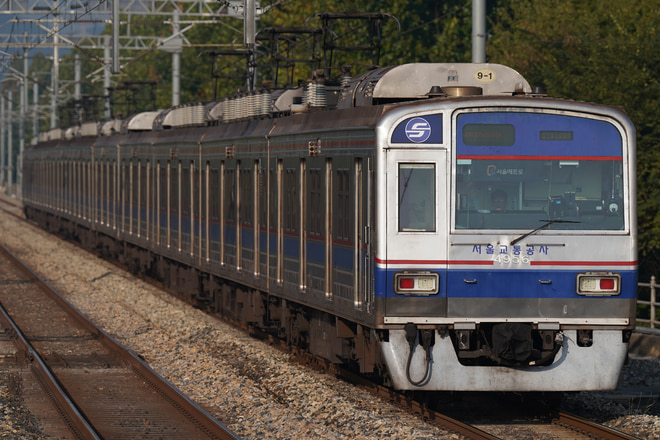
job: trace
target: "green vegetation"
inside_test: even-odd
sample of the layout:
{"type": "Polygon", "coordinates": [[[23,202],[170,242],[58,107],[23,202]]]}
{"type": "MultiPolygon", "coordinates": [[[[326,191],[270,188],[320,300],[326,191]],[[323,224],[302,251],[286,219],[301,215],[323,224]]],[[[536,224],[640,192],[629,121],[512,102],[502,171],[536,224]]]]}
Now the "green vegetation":
{"type": "MultiPolygon", "coordinates": [[[[660,260],[660,154],[655,147],[660,138],[656,117],[660,112],[660,38],[656,24],[660,22],[660,0],[637,1],[617,0],[606,2],[595,0],[493,0],[488,2],[487,61],[508,65],[520,71],[532,85],[542,86],[550,96],[602,103],[624,107],[637,126],[638,201],[641,280],[645,280],[656,273],[660,260]]],[[[375,64],[388,65],[412,62],[469,62],[471,58],[471,0],[307,0],[261,0],[262,6],[274,5],[259,20],[257,26],[261,36],[267,36],[266,28],[289,26],[321,27],[324,23],[316,14],[323,12],[381,12],[396,17],[382,19],[379,40],[369,40],[370,27],[366,26],[354,32],[347,30],[353,23],[337,21],[333,29],[338,45],[363,45],[380,40],[379,57],[375,58],[373,51],[334,51],[330,76],[339,77],[341,65],[350,64],[355,75],[375,64]]],[[[221,78],[215,90],[212,78],[212,59],[204,51],[242,48],[242,20],[227,18],[219,25],[196,25],[184,35],[193,46],[183,48],[181,67],[181,103],[207,99],[232,93],[245,86],[244,71],[245,59],[241,57],[218,58],[215,71],[222,76],[240,76],[236,78],[221,78]]],[[[125,81],[152,81],[156,83],[155,107],[167,108],[171,101],[171,53],[154,50],[147,53],[123,52],[125,68],[112,79],[115,84],[125,81]]],[[[256,84],[267,86],[310,78],[313,70],[323,67],[323,53],[318,46],[313,50],[302,50],[306,43],[299,39],[300,46],[293,50],[295,57],[310,60],[296,66],[290,79],[282,69],[276,76],[272,68],[272,47],[262,41],[258,51],[259,73],[256,84]]],[[[154,24],[163,20],[144,17],[144,23],[132,23],[131,33],[168,37],[172,31],[170,24],[154,24]]],[[[102,82],[97,79],[83,84],[83,94],[103,95],[102,82]]],[[[101,63],[82,52],[84,76],[98,69],[101,63]]],[[[72,53],[62,61],[61,79],[73,79],[72,53]]],[[[32,71],[48,72],[49,59],[33,59],[32,71]]],[[[38,76],[45,86],[50,79],[47,73],[38,76]]],[[[102,57],[102,51],[96,51],[93,56],[102,57]]]]}
{"type": "MultiPolygon", "coordinates": [[[[330,76],[339,78],[341,65],[351,64],[353,74],[361,73],[375,65],[391,65],[406,62],[471,61],[471,4],[469,0],[452,0],[440,3],[432,0],[375,0],[314,0],[310,1],[288,0],[278,4],[263,14],[258,21],[258,86],[272,86],[276,77],[278,86],[311,78],[312,71],[324,67],[324,61],[330,54],[322,50],[323,34],[319,35],[316,45],[310,35],[297,36],[297,45],[292,48],[281,40],[277,47],[281,67],[285,64],[281,59],[286,57],[309,60],[309,62],[297,64],[290,75],[283,66],[278,73],[273,71],[275,48],[267,39],[271,28],[292,27],[323,28],[324,22],[318,13],[353,13],[368,12],[389,14],[391,18],[384,17],[376,28],[377,21],[336,20],[332,27],[336,46],[374,46],[374,50],[334,50],[332,59],[330,76]]],[[[198,25],[186,32],[185,37],[194,47],[184,47],[182,55],[181,103],[199,100],[210,100],[214,96],[213,65],[209,52],[243,48],[243,21],[235,18],[227,18],[219,25],[198,25]]],[[[115,81],[156,81],[158,85],[156,104],[159,108],[167,107],[171,101],[171,54],[161,51],[152,51],[146,54],[122,53],[123,57],[140,58],[129,62],[115,81]]],[[[240,56],[222,56],[215,62],[215,73],[222,76],[215,91],[217,96],[224,96],[245,87],[245,58],[240,56]]],[[[168,24],[138,24],[131,27],[131,32],[136,35],[138,30],[147,35],[170,36],[172,31],[168,24]]],[[[145,17],[146,23],[159,21],[145,17]]],[[[262,6],[267,6],[270,2],[262,0],[262,6]]]]}
{"type": "Polygon", "coordinates": [[[550,96],[595,102],[624,107],[637,127],[638,211],[640,279],[647,280],[658,271],[660,260],[660,153],[656,147],[660,139],[660,129],[655,118],[660,112],[660,35],[656,25],[660,20],[660,1],[631,2],[624,0],[601,1],[553,0],[538,2],[531,0],[510,0],[501,2],[491,15],[487,48],[489,61],[506,64],[520,71],[532,84],[542,86],[550,96]]]}

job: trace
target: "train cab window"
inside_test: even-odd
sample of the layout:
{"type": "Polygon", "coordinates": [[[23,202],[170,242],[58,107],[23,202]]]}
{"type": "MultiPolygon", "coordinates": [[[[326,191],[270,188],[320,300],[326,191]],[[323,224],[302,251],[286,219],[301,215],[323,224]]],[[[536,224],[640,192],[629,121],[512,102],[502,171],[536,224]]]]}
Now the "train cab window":
{"type": "Polygon", "coordinates": [[[435,208],[435,164],[403,163],[399,163],[399,189],[398,193],[399,207],[399,232],[435,232],[436,228],[435,208]]]}
{"type": "Polygon", "coordinates": [[[456,129],[455,195],[455,229],[512,230],[533,230],[542,226],[542,230],[624,230],[626,190],[625,186],[623,140],[617,127],[610,122],[583,116],[521,110],[515,111],[467,112],[458,115],[456,129]]]}
{"type": "Polygon", "coordinates": [[[614,160],[487,160],[464,159],[457,162],[456,203],[455,225],[460,229],[535,229],[546,221],[550,223],[543,229],[578,230],[620,230],[624,228],[623,211],[622,162],[614,160]]]}

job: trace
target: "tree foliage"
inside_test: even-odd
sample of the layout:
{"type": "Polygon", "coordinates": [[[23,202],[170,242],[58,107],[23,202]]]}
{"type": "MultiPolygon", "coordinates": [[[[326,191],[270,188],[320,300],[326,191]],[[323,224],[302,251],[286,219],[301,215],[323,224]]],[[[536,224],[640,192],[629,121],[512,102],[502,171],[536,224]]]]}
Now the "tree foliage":
{"type": "Polygon", "coordinates": [[[660,63],[660,50],[657,25],[660,20],[660,1],[631,2],[627,0],[614,0],[607,2],[592,0],[550,0],[542,2],[531,0],[509,0],[501,3],[491,16],[490,38],[487,47],[489,61],[502,63],[517,69],[535,85],[543,86],[549,95],[625,107],[637,129],[638,215],[641,273],[644,278],[654,274],[660,261],[660,154],[657,148],[660,138],[660,130],[655,117],[660,111],[660,85],[656,68],[660,63]]]}
{"type": "MultiPolygon", "coordinates": [[[[257,29],[264,37],[266,28],[304,27],[321,29],[324,24],[318,13],[351,13],[368,12],[389,14],[392,18],[382,20],[382,25],[371,42],[379,45],[380,58],[368,50],[334,50],[330,76],[339,76],[341,64],[353,65],[352,73],[356,74],[371,68],[374,63],[381,66],[409,62],[470,61],[470,0],[451,0],[439,3],[434,0],[311,0],[288,0],[274,3],[258,20],[257,29]]],[[[181,77],[181,103],[211,99],[233,93],[245,86],[246,57],[225,55],[215,58],[209,52],[243,48],[243,20],[229,17],[214,25],[200,24],[185,33],[185,40],[191,44],[183,47],[181,77]],[[213,72],[220,77],[216,88],[212,76],[213,72]]],[[[156,81],[158,85],[157,104],[159,108],[167,107],[171,100],[172,62],[170,53],[153,50],[147,53],[123,52],[125,66],[120,74],[113,78],[114,82],[142,80],[156,81]]],[[[366,21],[360,24],[355,20],[337,20],[332,28],[336,46],[364,46],[370,44],[369,35],[373,21],[366,21]]],[[[298,58],[308,58],[316,61],[297,65],[290,83],[311,78],[312,70],[325,67],[323,58],[329,55],[323,51],[322,40],[313,49],[302,44],[298,58]]],[[[257,40],[258,68],[257,85],[273,85],[274,72],[272,54],[277,51],[265,40],[257,40]]],[[[173,32],[170,24],[156,24],[163,21],[155,17],[144,17],[144,24],[132,24],[131,33],[167,37],[173,32]]],[[[269,7],[271,2],[263,0],[262,7],[269,7]]],[[[286,77],[281,71],[278,78],[286,77]]],[[[326,32],[325,39],[331,34],[326,32]]]]}
{"type": "MultiPolygon", "coordinates": [[[[660,0],[649,0],[644,2],[583,0],[494,0],[488,2],[489,38],[487,44],[488,60],[510,66],[518,70],[534,85],[542,86],[551,96],[623,106],[637,127],[638,206],[641,268],[644,276],[653,274],[660,261],[660,155],[655,145],[660,141],[660,133],[655,118],[660,109],[660,86],[656,69],[660,62],[660,49],[657,26],[660,21],[660,0]]],[[[471,0],[284,0],[261,0],[262,7],[273,6],[258,19],[257,28],[266,36],[264,29],[278,27],[322,27],[323,23],[317,13],[368,12],[391,14],[379,30],[380,57],[376,59],[371,51],[335,50],[330,76],[338,76],[341,64],[352,65],[352,74],[358,74],[376,64],[383,66],[413,62],[469,62],[471,58],[471,0]]],[[[204,101],[232,93],[245,86],[246,58],[240,55],[214,58],[208,52],[243,48],[242,19],[227,18],[214,25],[197,25],[185,33],[186,44],[181,53],[181,102],[204,101]],[[220,77],[216,88],[212,76],[213,71],[220,77]]],[[[128,81],[154,81],[157,85],[156,108],[167,108],[171,103],[172,55],[159,49],[144,52],[122,51],[124,69],[113,77],[113,86],[128,81]]],[[[275,76],[273,53],[284,56],[282,47],[271,48],[266,41],[258,41],[258,86],[278,85],[309,79],[313,70],[325,66],[323,47],[301,47],[298,56],[312,61],[297,65],[289,79],[283,72],[275,76]]],[[[348,24],[337,22],[332,30],[337,45],[358,46],[368,43],[369,23],[355,32],[348,31],[348,24]]],[[[155,17],[144,17],[143,23],[132,23],[131,33],[167,37],[172,34],[172,26],[155,17]]],[[[83,76],[87,77],[101,66],[104,51],[98,50],[90,56],[83,53],[83,76]]],[[[83,94],[103,95],[102,81],[98,75],[83,83],[83,94]]],[[[31,70],[38,69],[42,89],[50,83],[46,59],[40,58],[34,61],[31,70]]],[[[72,53],[62,61],[61,79],[73,79],[72,53]]]]}
{"type": "MultiPolygon", "coordinates": [[[[263,19],[270,26],[299,26],[304,25],[322,27],[322,23],[314,16],[322,12],[368,12],[389,14],[392,18],[384,21],[382,30],[380,34],[381,54],[377,64],[383,66],[413,62],[465,61],[470,59],[469,47],[471,28],[470,19],[470,0],[451,0],[440,2],[433,0],[359,0],[355,1],[339,0],[322,0],[308,1],[295,0],[286,2],[263,19]]],[[[346,64],[354,64],[358,69],[372,65],[370,53],[349,52],[338,55],[335,65],[346,64]]],[[[347,39],[356,45],[365,44],[364,31],[347,39]]]]}

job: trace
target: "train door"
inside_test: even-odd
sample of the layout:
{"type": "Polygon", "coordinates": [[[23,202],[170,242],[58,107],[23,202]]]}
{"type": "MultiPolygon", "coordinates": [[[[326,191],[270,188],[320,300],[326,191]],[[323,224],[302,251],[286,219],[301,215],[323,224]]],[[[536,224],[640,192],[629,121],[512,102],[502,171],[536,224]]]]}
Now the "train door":
{"type": "Polygon", "coordinates": [[[447,230],[447,204],[446,151],[441,149],[434,150],[392,149],[387,152],[386,209],[386,313],[389,319],[403,318],[402,322],[411,322],[411,318],[420,317],[427,323],[430,317],[446,316],[447,230]]]}

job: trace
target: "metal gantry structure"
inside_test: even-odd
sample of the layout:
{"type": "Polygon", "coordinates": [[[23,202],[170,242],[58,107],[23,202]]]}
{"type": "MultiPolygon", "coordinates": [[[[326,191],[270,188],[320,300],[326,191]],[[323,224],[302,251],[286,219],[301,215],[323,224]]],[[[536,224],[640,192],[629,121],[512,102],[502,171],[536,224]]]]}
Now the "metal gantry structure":
{"type": "MultiPolygon", "coordinates": [[[[113,87],[113,75],[121,71],[123,62],[129,63],[153,50],[161,50],[172,55],[172,107],[180,104],[181,53],[185,46],[205,46],[190,43],[184,34],[194,26],[201,24],[217,24],[226,26],[240,34],[241,29],[230,24],[227,18],[242,19],[243,48],[230,51],[209,51],[216,63],[221,54],[243,57],[246,62],[245,75],[245,89],[248,93],[256,88],[257,76],[257,45],[262,46],[265,40],[272,40],[269,68],[275,72],[272,77],[274,86],[278,81],[277,70],[290,67],[291,63],[304,61],[282,55],[280,43],[286,39],[292,51],[301,48],[299,28],[277,29],[277,37],[264,38],[258,35],[256,21],[261,14],[285,0],[274,0],[268,7],[262,8],[259,0],[190,0],[183,2],[172,0],[0,0],[0,82],[17,81],[18,87],[12,87],[13,92],[0,92],[0,187],[12,194],[12,182],[17,181],[20,192],[22,154],[28,117],[32,119],[32,139],[39,137],[39,117],[49,118],[51,129],[58,126],[58,109],[62,108],[78,122],[82,122],[83,104],[101,99],[104,103],[104,118],[111,118],[111,92],[120,89],[124,81],[113,87]],[[29,54],[38,51],[52,53],[50,85],[43,84],[35,77],[29,77],[28,64],[29,54]],[[60,49],[77,49],[74,61],[74,80],[61,80],[59,73],[60,49]],[[136,24],[144,23],[145,17],[171,26],[172,32],[168,37],[139,34],[136,24]],[[90,78],[98,82],[102,75],[104,95],[81,98],[81,83],[90,78]],[[100,66],[82,79],[81,53],[100,66]],[[16,169],[13,165],[15,155],[12,144],[15,121],[19,121],[19,151],[16,169]],[[40,106],[39,92],[50,97],[50,105],[40,106]],[[120,53],[126,55],[130,51],[138,52],[138,56],[120,59],[120,53]],[[30,85],[32,85],[32,105],[28,104],[30,85]],[[22,72],[16,60],[22,58],[22,72]],[[112,29],[112,34],[102,33],[104,29],[112,29]],[[102,58],[94,54],[102,50],[102,58]]],[[[322,34],[333,34],[330,38],[325,37],[321,49],[314,42],[309,57],[313,64],[327,62],[323,67],[329,76],[328,60],[336,50],[379,50],[381,22],[392,17],[388,14],[375,13],[353,14],[323,16],[322,34]],[[360,20],[370,23],[369,43],[366,47],[351,45],[344,47],[336,43],[339,38],[332,26],[334,22],[360,20]],[[324,56],[314,53],[317,49],[324,52],[324,56]]],[[[310,34],[315,41],[320,37],[317,30],[310,34]]],[[[358,29],[350,26],[350,33],[358,29]]],[[[218,44],[208,45],[216,49],[218,44]]]]}
{"type": "MultiPolygon", "coordinates": [[[[172,0],[0,0],[0,83],[15,81],[18,85],[20,100],[13,91],[0,92],[0,187],[13,194],[12,184],[16,180],[20,184],[21,157],[24,146],[26,120],[30,113],[32,120],[32,138],[38,137],[40,115],[49,115],[51,129],[58,125],[58,105],[67,100],[81,101],[81,59],[75,56],[75,80],[62,81],[59,74],[60,50],[74,48],[96,60],[100,66],[90,76],[102,76],[106,98],[112,87],[112,75],[121,71],[123,61],[118,54],[133,51],[144,53],[154,50],[162,50],[172,54],[172,106],[180,104],[180,59],[183,47],[191,45],[184,34],[197,24],[222,24],[228,18],[244,19],[244,42],[248,48],[254,50],[255,17],[263,12],[257,0],[234,1],[216,0],[187,0],[183,2],[172,0]],[[30,53],[38,51],[52,53],[51,85],[44,86],[36,77],[30,77],[28,70],[30,53]],[[132,23],[140,21],[145,15],[172,26],[171,36],[164,37],[134,33],[132,23]],[[19,159],[15,169],[13,163],[13,126],[15,121],[19,122],[19,159]],[[39,105],[39,92],[50,95],[50,105],[44,108],[39,105]],[[103,58],[96,57],[91,51],[103,50],[103,58]],[[112,35],[102,34],[103,28],[112,28],[112,35]],[[30,85],[32,89],[33,104],[28,104],[30,85]],[[22,58],[22,72],[16,60],[22,58]]],[[[248,88],[253,85],[256,74],[256,62],[252,62],[253,70],[246,75],[248,88]]],[[[110,117],[109,99],[105,99],[105,117],[110,117]]]]}
{"type": "MultiPolygon", "coordinates": [[[[210,47],[205,54],[211,56],[214,64],[212,79],[229,78],[216,72],[215,67],[222,57],[242,57],[245,61],[245,89],[248,93],[257,87],[257,49],[261,50],[269,61],[260,67],[270,68],[271,78],[263,81],[274,87],[280,84],[279,70],[288,71],[283,77],[286,84],[293,82],[295,63],[306,63],[322,69],[328,79],[335,52],[371,51],[371,65],[378,66],[383,22],[391,18],[400,27],[395,17],[385,13],[322,13],[311,16],[322,21],[322,27],[265,28],[260,35],[256,25],[259,15],[287,0],[270,0],[270,5],[262,8],[257,0],[0,0],[0,190],[14,194],[13,182],[17,182],[19,198],[20,193],[22,157],[27,127],[32,126],[32,139],[38,139],[40,118],[49,119],[51,129],[58,126],[58,109],[63,108],[76,124],[82,122],[84,104],[103,102],[103,117],[111,118],[111,92],[119,90],[125,82],[113,77],[127,64],[154,50],[164,51],[172,56],[172,107],[180,104],[181,55],[184,47],[210,47]],[[191,44],[185,33],[199,24],[224,26],[243,36],[243,48],[225,50],[218,44],[191,44]],[[52,56],[49,72],[37,72],[50,77],[49,85],[39,80],[36,73],[29,74],[29,59],[37,52],[52,56]],[[60,78],[60,50],[75,49],[73,80],[60,78]],[[172,31],[167,37],[141,34],[138,25],[145,22],[145,16],[153,23],[169,25],[172,31]],[[81,84],[86,81],[98,82],[102,77],[104,94],[82,97],[81,84]],[[83,78],[81,54],[98,64],[98,68],[83,78]],[[361,35],[365,43],[344,45],[339,40],[348,35],[361,35]],[[229,18],[243,20],[242,29],[231,24],[229,18]],[[42,106],[40,96],[50,96],[49,104],[42,106]],[[19,144],[17,155],[13,145],[15,136],[19,144]],[[367,24],[365,28],[351,24],[360,21],[367,24]],[[18,122],[18,137],[13,131],[18,122]],[[132,50],[137,56],[126,57],[132,50]],[[1,85],[14,82],[10,88],[1,85]]],[[[473,30],[473,59],[485,58],[485,0],[472,0],[475,14],[483,18],[473,30]]]]}

